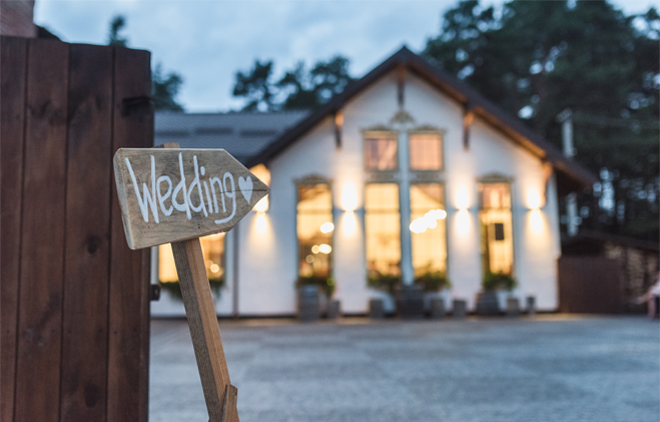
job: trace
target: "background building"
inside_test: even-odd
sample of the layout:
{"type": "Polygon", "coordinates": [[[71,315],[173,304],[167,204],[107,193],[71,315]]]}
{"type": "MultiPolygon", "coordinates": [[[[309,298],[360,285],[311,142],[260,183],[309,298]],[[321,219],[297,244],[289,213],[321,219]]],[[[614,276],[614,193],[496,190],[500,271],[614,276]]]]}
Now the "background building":
{"type": "MultiPolygon", "coordinates": [[[[515,276],[519,283],[514,296],[536,295],[538,309],[554,310],[558,308],[557,261],[561,253],[558,217],[558,196],[589,187],[595,177],[473,91],[404,47],[390,58],[313,113],[194,115],[158,114],[156,118],[156,144],[177,141],[184,147],[218,147],[227,149],[271,186],[271,194],[229,233],[205,240],[209,277],[225,280],[216,308],[221,315],[283,315],[296,313],[295,280],[300,276],[331,274],[336,282],[336,295],[346,313],[366,313],[370,297],[388,296],[367,286],[367,277],[395,276],[410,284],[421,274],[439,272],[446,274],[452,282],[452,296],[466,299],[470,309],[486,272],[501,272],[515,276]]],[[[175,278],[166,246],[160,248],[159,272],[162,282],[175,278]]],[[[153,306],[154,313],[178,312],[166,299],[153,306]]]]}

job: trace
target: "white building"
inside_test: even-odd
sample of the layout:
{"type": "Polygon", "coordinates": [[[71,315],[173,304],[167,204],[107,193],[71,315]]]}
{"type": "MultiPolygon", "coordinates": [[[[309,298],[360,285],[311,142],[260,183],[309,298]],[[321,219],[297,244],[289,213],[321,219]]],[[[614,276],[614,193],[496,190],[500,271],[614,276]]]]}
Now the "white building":
{"type": "MultiPolygon", "coordinates": [[[[539,310],[554,310],[558,307],[557,260],[560,255],[558,195],[587,188],[594,182],[594,176],[472,90],[404,47],[353,85],[311,114],[302,113],[186,115],[156,114],[156,144],[175,141],[183,147],[214,147],[227,149],[272,187],[268,200],[261,203],[230,232],[203,240],[210,277],[225,280],[216,306],[219,315],[293,315],[296,311],[295,281],[299,275],[332,275],[336,285],[335,298],[340,300],[343,313],[366,314],[370,298],[388,296],[367,286],[367,276],[395,275],[408,284],[427,272],[444,272],[452,282],[451,296],[466,299],[471,310],[485,272],[513,274],[519,283],[513,294],[523,300],[525,296],[534,295],[539,310]]],[[[167,246],[161,248],[160,264],[154,264],[154,280],[175,280],[167,246]]],[[[183,314],[183,306],[166,295],[151,306],[154,314],[183,314]]]]}

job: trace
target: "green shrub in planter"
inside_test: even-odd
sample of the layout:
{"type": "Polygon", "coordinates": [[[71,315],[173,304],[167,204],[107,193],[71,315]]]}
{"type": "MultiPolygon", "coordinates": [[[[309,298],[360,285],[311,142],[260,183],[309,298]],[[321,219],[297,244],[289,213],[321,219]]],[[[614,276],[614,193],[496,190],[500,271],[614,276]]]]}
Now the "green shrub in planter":
{"type": "Polygon", "coordinates": [[[335,290],[335,283],[334,279],[330,276],[319,276],[313,275],[311,276],[299,276],[296,282],[296,286],[299,287],[306,285],[317,285],[324,293],[329,300],[331,298],[335,290]]]}
{"type": "MultiPolygon", "coordinates": [[[[179,281],[167,282],[159,281],[159,285],[162,287],[160,288],[169,292],[171,296],[179,300],[182,300],[182,295],[179,281]]],[[[225,286],[225,282],[224,278],[220,277],[218,278],[209,278],[210,288],[217,298],[221,297],[220,296],[221,290],[225,286]]]]}
{"type": "Polygon", "coordinates": [[[508,291],[512,290],[517,286],[517,282],[513,276],[501,272],[495,273],[489,272],[486,273],[482,282],[482,286],[484,291],[490,291],[498,289],[508,290],[508,291]]]}
{"type": "Polygon", "coordinates": [[[414,279],[414,283],[420,285],[425,292],[436,292],[442,290],[442,289],[451,287],[451,283],[444,273],[440,271],[434,272],[428,272],[414,279]]]}
{"type": "Polygon", "coordinates": [[[388,275],[377,274],[375,275],[369,275],[367,281],[368,286],[380,290],[385,291],[394,296],[395,289],[397,285],[401,284],[402,280],[400,276],[388,275]]]}

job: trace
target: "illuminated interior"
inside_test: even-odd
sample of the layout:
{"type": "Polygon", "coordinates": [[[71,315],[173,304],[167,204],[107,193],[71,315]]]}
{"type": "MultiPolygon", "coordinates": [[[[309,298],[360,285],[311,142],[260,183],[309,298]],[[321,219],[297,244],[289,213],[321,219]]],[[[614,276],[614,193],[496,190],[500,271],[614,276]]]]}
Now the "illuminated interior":
{"type": "Polygon", "coordinates": [[[442,166],[442,139],[440,134],[426,133],[420,133],[418,134],[411,134],[409,138],[410,160],[410,170],[441,170],[442,166]]]}
{"type": "Polygon", "coordinates": [[[397,184],[389,183],[369,184],[365,186],[365,224],[367,268],[370,276],[387,275],[399,276],[401,272],[400,266],[401,256],[400,231],[399,196],[399,188],[397,184]]]}
{"type": "Polygon", "coordinates": [[[334,229],[332,214],[332,198],[329,184],[315,184],[313,185],[302,185],[298,187],[297,222],[297,231],[299,248],[298,271],[300,276],[327,276],[331,275],[332,251],[332,236],[334,229]]]}
{"type": "MultiPolygon", "coordinates": [[[[225,233],[218,234],[202,237],[201,236],[200,241],[208,278],[212,280],[218,281],[224,278],[225,272],[225,233]]],[[[164,283],[169,282],[177,282],[178,278],[171,247],[169,244],[159,245],[159,280],[164,283]]]]}
{"type": "Polygon", "coordinates": [[[397,138],[395,133],[382,132],[377,134],[370,134],[364,139],[365,151],[365,166],[366,170],[384,171],[397,169],[397,138]]]}
{"type": "Polygon", "coordinates": [[[479,185],[481,206],[480,215],[481,249],[483,268],[485,272],[512,274],[513,270],[513,246],[510,186],[506,183],[484,183],[479,185]]]}
{"type": "Polygon", "coordinates": [[[444,192],[443,185],[435,183],[433,184],[411,184],[410,189],[411,223],[412,259],[415,276],[420,276],[427,273],[442,272],[446,274],[446,260],[447,256],[446,239],[446,215],[444,203],[444,192]]]}

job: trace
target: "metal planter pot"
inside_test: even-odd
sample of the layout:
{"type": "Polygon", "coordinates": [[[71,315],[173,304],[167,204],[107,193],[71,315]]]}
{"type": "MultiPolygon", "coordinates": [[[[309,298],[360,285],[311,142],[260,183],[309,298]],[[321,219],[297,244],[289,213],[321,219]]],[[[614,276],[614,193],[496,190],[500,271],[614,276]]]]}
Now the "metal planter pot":
{"type": "Polygon", "coordinates": [[[488,316],[499,315],[500,311],[497,291],[493,290],[487,290],[482,292],[477,293],[477,297],[476,306],[477,314],[483,316],[488,316]]]}
{"type": "Polygon", "coordinates": [[[424,315],[424,293],[421,286],[413,284],[414,285],[401,285],[397,287],[395,293],[397,313],[401,318],[408,319],[421,319],[424,315]]]}
{"type": "Polygon", "coordinates": [[[301,322],[310,322],[318,320],[320,311],[319,296],[319,290],[317,285],[305,285],[298,288],[298,317],[301,322]]]}

